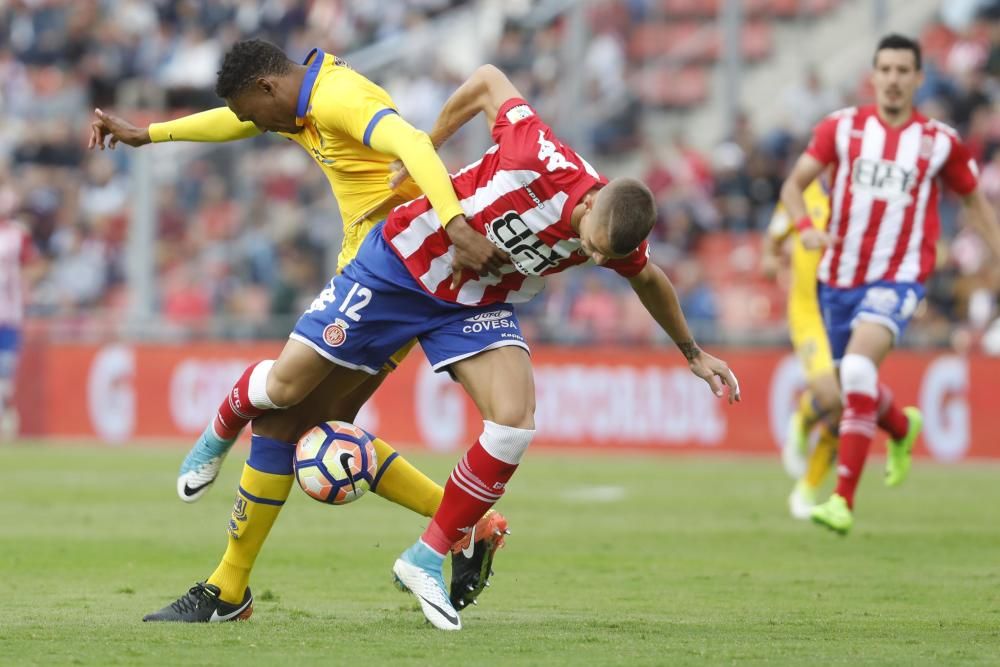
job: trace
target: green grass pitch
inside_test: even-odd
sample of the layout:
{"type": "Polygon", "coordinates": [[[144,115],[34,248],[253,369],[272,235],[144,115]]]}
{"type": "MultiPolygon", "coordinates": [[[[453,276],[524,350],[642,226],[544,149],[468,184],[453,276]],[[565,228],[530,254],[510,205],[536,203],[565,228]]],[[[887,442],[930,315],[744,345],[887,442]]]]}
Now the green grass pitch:
{"type": "MultiPolygon", "coordinates": [[[[164,605],[211,572],[225,546],[225,528],[244,449],[231,456],[220,482],[201,503],[183,505],[172,490],[181,449],[62,448],[21,445],[0,450],[0,665],[277,665],[320,664],[418,665],[679,665],[684,664],[897,665],[997,664],[1000,657],[1000,468],[994,465],[935,466],[918,462],[906,486],[892,491],[881,488],[879,462],[873,460],[863,484],[854,534],[845,539],[785,516],[785,496],[790,487],[776,461],[530,453],[502,503],[514,533],[496,559],[494,585],[464,617],[464,631],[444,634],[426,626],[416,604],[389,584],[394,557],[418,535],[426,521],[372,495],[344,508],[325,507],[295,489],[258,561],[251,584],[256,596],[254,617],[246,623],[190,626],[142,624],[141,615],[164,605]]],[[[454,458],[421,456],[414,460],[436,479],[444,479],[454,458]]]]}

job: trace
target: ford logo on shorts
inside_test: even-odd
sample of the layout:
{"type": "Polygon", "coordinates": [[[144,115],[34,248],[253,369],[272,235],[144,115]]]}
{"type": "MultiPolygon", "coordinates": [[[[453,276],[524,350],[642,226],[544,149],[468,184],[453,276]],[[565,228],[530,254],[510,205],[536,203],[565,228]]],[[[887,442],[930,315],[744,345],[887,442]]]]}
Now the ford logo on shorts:
{"type": "Polygon", "coordinates": [[[478,315],[471,317],[465,318],[465,321],[472,322],[486,322],[506,319],[514,314],[510,311],[506,310],[497,310],[478,314],[478,315]]]}

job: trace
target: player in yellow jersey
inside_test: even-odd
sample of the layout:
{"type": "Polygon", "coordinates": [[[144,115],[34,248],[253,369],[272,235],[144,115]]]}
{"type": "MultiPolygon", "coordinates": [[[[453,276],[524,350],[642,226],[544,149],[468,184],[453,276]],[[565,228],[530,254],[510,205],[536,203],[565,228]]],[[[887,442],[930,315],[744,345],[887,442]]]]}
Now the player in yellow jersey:
{"type": "MultiPolygon", "coordinates": [[[[228,105],[143,129],[97,109],[89,148],[114,148],[118,142],[133,146],[169,141],[232,141],[273,131],[303,146],[326,175],[340,207],[345,227],[339,266],[349,263],[368,230],[396,205],[425,193],[456,247],[453,269],[496,273],[505,255],[495,246],[468,226],[448,175],[429,137],[400,118],[389,94],[335,57],[314,49],[301,66],[291,62],[278,47],[260,40],[239,42],[226,54],[215,89],[228,105]],[[411,177],[394,191],[389,189],[390,163],[399,159],[411,177]]],[[[246,370],[182,465],[177,491],[185,502],[198,499],[218,475],[223,460],[246,422],[255,419],[250,455],[244,468],[231,521],[227,551],[214,573],[175,602],[144,620],[213,621],[247,618],[253,610],[248,574],[290,490],[293,478],[289,463],[289,445],[308,427],[326,418],[353,421],[361,406],[381,384],[389,369],[349,389],[335,385],[335,372],[324,378],[301,373],[302,361],[316,352],[291,339],[277,360],[261,361],[246,370]],[[294,408],[265,415],[293,392],[307,397],[294,408]]],[[[440,503],[444,490],[417,470],[381,439],[374,438],[379,464],[373,492],[423,515],[432,516],[440,503]]],[[[452,594],[471,602],[485,585],[493,555],[502,543],[506,522],[496,513],[477,525],[475,549],[469,549],[470,536],[457,545],[455,551],[475,554],[453,571],[452,594]]],[[[395,364],[408,352],[408,346],[392,358],[395,364]]]]}
{"type": "MultiPolygon", "coordinates": [[[[822,253],[805,249],[794,232],[793,223],[779,203],[769,225],[763,255],[762,268],[771,278],[776,274],[785,241],[791,242],[791,283],[789,289],[787,315],[791,341],[805,373],[807,385],[791,418],[782,451],[782,459],[786,470],[797,482],[788,500],[791,514],[798,519],[809,519],[811,509],[815,504],[818,489],[836,457],[837,435],[835,428],[839,417],[841,403],[836,373],[818,301],[816,276],[822,253]],[[816,446],[809,455],[810,434],[818,425],[819,431],[816,446]]],[[[807,188],[804,195],[809,216],[818,229],[825,229],[829,215],[829,197],[818,178],[807,188]]]]}

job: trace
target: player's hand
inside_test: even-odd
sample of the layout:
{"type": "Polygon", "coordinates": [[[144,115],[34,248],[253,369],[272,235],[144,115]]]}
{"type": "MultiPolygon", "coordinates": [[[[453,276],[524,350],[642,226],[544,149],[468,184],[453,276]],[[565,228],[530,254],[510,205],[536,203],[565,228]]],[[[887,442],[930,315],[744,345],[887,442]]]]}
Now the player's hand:
{"type": "Polygon", "coordinates": [[[763,276],[767,279],[773,281],[777,276],[779,272],[781,263],[779,257],[769,250],[765,250],[761,257],[760,270],[763,276]]]}
{"type": "Polygon", "coordinates": [[[728,387],[728,403],[741,402],[741,395],[738,380],[725,362],[703,351],[699,350],[698,354],[689,361],[689,367],[694,374],[706,381],[715,395],[721,398],[724,394],[724,387],[728,387]]]}
{"type": "Polygon", "coordinates": [[[409,172],[400,160],[394,160],[389,166],[390,174],[388,184],[390,189],[394,190],[401,186],[409,177],[409,172]]]}
{"type": "Polygon", "coordinates": [[[470,270],[481,276],[489,274],[500,276],[503,264],[507,261],[507,256],[483,235],[476,232],[467,222],[464,215],[459,215],[450,220],[445,228],[448,235],[455,247],[455,254],[452,264],[453,274],[452,287],[457,286],[463,270],[470,270]]]}
{"type": "Polygon", "coordinates": [[[805,249],[810,250],[819,250],[833,245],[834,241],[833,237],[825,231],[813,227],[804,231],[799,232],[799,239],[805,249]]]}
{"type": "Polygon", "coordinates": [[[151,143],[151,139],[147,128],[140,128],[117,116],[106,113],[99,108],[94,110],[96,118],[91,125],[91,134],[88,144],[89,150],[99,147],[102,151],[105,147],[105,142],[108,138],[107,147],[113,150],[119,142],[135,147],[151,143]]]}

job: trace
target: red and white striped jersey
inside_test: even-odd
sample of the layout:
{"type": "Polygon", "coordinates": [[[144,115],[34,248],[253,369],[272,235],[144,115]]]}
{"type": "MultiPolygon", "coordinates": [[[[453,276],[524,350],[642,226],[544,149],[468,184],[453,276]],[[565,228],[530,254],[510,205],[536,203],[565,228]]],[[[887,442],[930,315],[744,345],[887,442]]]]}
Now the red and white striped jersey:
{"type": "Polygon", "coordinates": [[[21,267],[31,259],[33,252],[33,246],[29,233],[20,223],[0,218],[0,326],[11,327],[19,327],[23,318],[23,287],[21,279],[21,267]]]}
{"type": "MultiPolygon", "coordinates": [[[[516,98],[506,101],[499,110],[492,132],[496,144],[486,151],[482,158],[450,177],[469,224],[508,254],[509,260],[499,276],[480,277],[466,270],[456,288],[451,287],[451,271],[454,249],[440,219],[424,196],[396,208],[388,217],[383,229],[384,237],[419,284],[429,293],[441,299],[468,305],[482,305],[505,302],[526,302],[544,287],[543,277],[590,260],[581,250],[580,239],[570,223],[572,211],[588,191],[606,184],[607,180],[571,148],[561,142],[523,99],[516,98]]],[[[637,275],[647,262],[648,246],[645,242],[626,258],[605,262],[605,266],[627,277],[637,275]]]]}
{"type": "Polygon", "coordinates": [[[818,123],[806,152],[825,165],[832,165],[831,209],[828,230],[838,241],[825,250],[818,272],[818,280],[831,286],[849,288],[882,280],[893,282],[924,282],[934,266],[935,246],[939,233],[939,180],[959,194],[968,194],[977,187],[978,171],[970,153],[952,128],[914,112],[909,122],[900,128],[887,127],[879,118],[875,106],[839,110],[818,123]]]}

